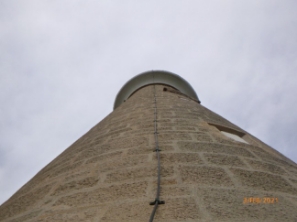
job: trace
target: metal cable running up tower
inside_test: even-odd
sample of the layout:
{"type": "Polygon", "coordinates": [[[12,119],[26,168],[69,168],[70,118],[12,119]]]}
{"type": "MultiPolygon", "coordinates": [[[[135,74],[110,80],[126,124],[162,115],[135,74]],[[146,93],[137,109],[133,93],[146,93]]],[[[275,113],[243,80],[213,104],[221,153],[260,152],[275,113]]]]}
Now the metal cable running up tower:
{"type": "MultiPolygon", "coordinates": [[[[157,105],[156,96],[156,92],[155,83],[154,86],[154,134],[155,144],[155,148],[154,152],[156,152],[157,160],[158,161],[157,166],[157,188],[156,197],[154,201],[149,203],[151,204],[149,205],[154,205],[153,211],[152,211],[149,222],[151,222],[154,220],[154,216],[156,211],[159,204],[165,204],[165,201],[161,201],[159,200],[160,194],[160,176],[161,178],[160,171],[160,153],[158,152],[162,151],[159,149],[158,141],[158,137],[157,120],[157,105]]],[[[154,81],[154,74],[153,76],[153,83],[154,81]]]]}

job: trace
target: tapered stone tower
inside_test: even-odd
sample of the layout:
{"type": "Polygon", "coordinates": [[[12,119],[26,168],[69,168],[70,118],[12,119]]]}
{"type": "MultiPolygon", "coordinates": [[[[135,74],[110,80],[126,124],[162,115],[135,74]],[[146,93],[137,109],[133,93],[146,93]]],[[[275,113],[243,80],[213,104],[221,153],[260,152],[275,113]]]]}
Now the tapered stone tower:
{"type": "Polygon", "coordinates": [[[135,222],[148,221],[165,222],[185,221],[189,222],[206,221],[276,221],[297,222],[297,165],[293,162],[259,140],[215,113],[202,106],[194,90],[184,79],[172,73],[161,71],[153,71],[141,74],[127,82],[120,91],[115,101],[114,111],[67,149],[43,169],[0,207],[0,221],[56,221],[70,221],[135,222]]]}

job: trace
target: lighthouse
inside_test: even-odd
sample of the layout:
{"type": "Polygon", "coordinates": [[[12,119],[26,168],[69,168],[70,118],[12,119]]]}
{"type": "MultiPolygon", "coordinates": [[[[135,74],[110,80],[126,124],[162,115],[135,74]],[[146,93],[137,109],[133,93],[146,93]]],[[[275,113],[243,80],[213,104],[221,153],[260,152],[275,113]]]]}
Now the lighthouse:
{"type": "Polygon", "coordinates": [[[244,130],[202,105],[195,91],[187,81],[180,76],[166,71],[148,71],[140,74],[129,80],[119,91],[115,99],[113,112],[92,128],[40,171],[8,200],[0,206],[0,222],[47,221],[131,222],[150,221],[160,222],[235,221],[288,221],[297,222],[297,164],[292,161],[244,130]]]}

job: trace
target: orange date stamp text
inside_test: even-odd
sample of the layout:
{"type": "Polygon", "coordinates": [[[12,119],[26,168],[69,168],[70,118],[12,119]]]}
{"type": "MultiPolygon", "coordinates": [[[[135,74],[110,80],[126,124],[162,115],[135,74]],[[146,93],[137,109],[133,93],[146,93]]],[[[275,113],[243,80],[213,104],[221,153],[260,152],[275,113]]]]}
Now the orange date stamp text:
{"type": "Polygon", "coordinates": [[[243,204],[273,204],[278,203],[278,198],[276,197],[244,197],[243,202],[243,204]]]}

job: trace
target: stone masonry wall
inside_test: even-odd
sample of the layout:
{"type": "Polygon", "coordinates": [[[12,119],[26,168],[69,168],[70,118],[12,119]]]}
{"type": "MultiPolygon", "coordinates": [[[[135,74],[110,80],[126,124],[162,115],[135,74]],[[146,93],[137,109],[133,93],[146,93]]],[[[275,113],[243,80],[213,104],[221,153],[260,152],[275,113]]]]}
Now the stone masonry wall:
{"type": "MultiPolygon", "coordinates": [[[[154,222],[197,221],[297,221],[297,165],[238,127],[194,101],[184,96],[168,86],[156,85],[159,141],[161,152],[161,200],[165,201],[165,205],[159,205],[154,222]],[[244,138],[249,144],[234,141],[222,135],[216,126],[222,126],[245,134],[244,138]],[[275,203],[256,203],[258,199],[248,199],[249,203],[244,203],[245,199],[254,197],[272,201],[275,203]]],[[[148,203],[155,200],[157,175],[157,162],[154,150],[154,86],[147,86],[137,91],[124,103],[62,153],[42,170],[0,207],[0,221],[7,222],[48,221],[72,221],[133,222],[148,221],[153,207],[148,203]]]]}

